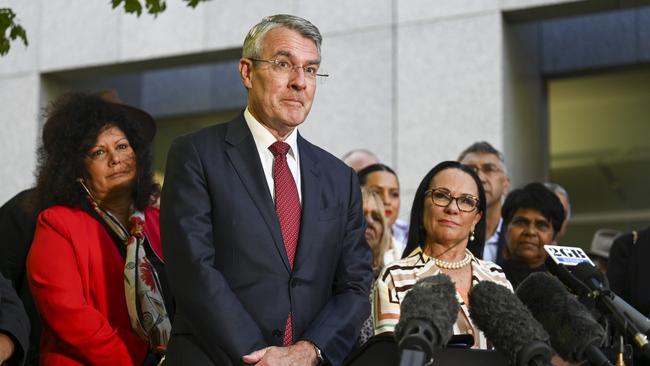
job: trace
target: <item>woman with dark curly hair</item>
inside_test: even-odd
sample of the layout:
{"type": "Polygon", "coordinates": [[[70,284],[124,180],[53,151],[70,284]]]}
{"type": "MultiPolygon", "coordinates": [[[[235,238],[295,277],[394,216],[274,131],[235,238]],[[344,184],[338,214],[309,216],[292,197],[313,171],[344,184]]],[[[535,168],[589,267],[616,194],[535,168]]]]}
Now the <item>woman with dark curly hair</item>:
{"type": "Polygon", "coordinates": [[[28,281],[43,322],[41,345],[41,365],[131,365],[154,364],[163,354],[169,337],[171,302],[163,265],[159,229],[159,210],[151,206],[159,191],[159,186],[152,181],[151,143],[155,132],[155,121],[146,112],[110,100],[110,92],[102,96],[76,93],[62,96],[50,105],[43,131],[43,142],[39,152],[39,168],[37,173],[36,204],[41,211],[27,262],[28,281]]]}

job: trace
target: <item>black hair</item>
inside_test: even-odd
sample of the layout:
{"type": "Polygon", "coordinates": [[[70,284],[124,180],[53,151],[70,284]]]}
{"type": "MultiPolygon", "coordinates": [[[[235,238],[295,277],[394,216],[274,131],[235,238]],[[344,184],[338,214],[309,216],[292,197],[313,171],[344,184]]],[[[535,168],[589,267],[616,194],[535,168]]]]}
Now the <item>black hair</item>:
{"type": "Polygon", "coordinates": [[[505,228],[510,223],[517,210],[522,209],[534,209],[539,211],[545,218],[551,222],[554,232],[553,239],[560,230],[565,218],[564,208],[556,194],[554,193],[543,184],[538,182],[528,184],[522,188],[516,189],[510,192],[506,198],[501,212],[505,228]]]}
{"type": "Polygon", "coordinates": [[[142,126],[136,121],[130,118],[126,110],[117,104],[106,101],[98,96],[82,93],[67,93],[52,102],[48,109],[42,133],[42,145],[38,151],[38,160],[35,208],[41,210],[54,205],[63,205],[79,207],[85,194],[77,180],[85,176],[86,172],[84,161],[89,149],[95,144],[98,135],[107,127],[117,127],[125,134],[135,153],[136,159],[136,181],[133,192],[133,203],[136,209],[142,210],[150,203],[153,196],[158,194],[160,186],[154,183],[152,170],[151,141],[145,137],[142,126]]]}
{"type": "Polygon", "coordinates": [[[368,175],[375,172],[382,171],[389,172],[397,178],[399,184],[399,180],[395,171],[386,165],[381,163],[377,163],[368,166],[362,169],[357,173],[359,178],[359,182],[361,186],[365,186],[367,181],[368,175]]]}
{"type": "Polygon", "coordinates": [[[401,258],[406,258],[412,251],[418,247],[423,247],[425,243],[426,235],[423,223],[423,219],[425,200],[425,191],[427,191],[432,180],[439,172],[448,169],[457,169],[462,171],[469,175],[474,181],[478,191],[479,203],[477,209],[481,216],[479,221],[474,230],[474,240],[468,242],[467,247],[475,257],[482,258],[485,239],[486,221],[485,213],[486,205],[485,192],[480,180],[472,168],[456,161],[445,161],[438,164],[429,171],[421,181],[416,191],[413,201],[410,217],[410,224],[407,244],[401,258]]]}

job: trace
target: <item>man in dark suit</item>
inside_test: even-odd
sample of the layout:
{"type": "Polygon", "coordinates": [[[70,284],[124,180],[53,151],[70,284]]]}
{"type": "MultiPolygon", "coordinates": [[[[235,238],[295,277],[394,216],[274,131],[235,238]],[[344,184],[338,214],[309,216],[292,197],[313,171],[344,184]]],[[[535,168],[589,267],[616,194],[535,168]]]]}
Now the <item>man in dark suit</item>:
{"type": "Polygon", "coordinates": [[[302,18],[288,15],[275,15],[264,19],[250,30],[245,40],[238,71],[248,92],[248,105],[243,114],[226,124],[213,126],[177,139],[170,148],[161,205],[161,232],[169,279],[177,305],[166,365],[224,365],[228,364],[291,365],[341,364],[355,342],[362,324],[369,314],[369,289],[372,279],[371,254],[363,235],[365,227],[357,175],[335,157],[302,138],[296,129],[307,117],[314,97],[320,62],[321,35],[315,26],[302,18]]]}
{"type": "Polygon", "coordinates": [[[30,328],[28,317],[18,296],[12,286],[10,281],[0,275],[0,365],[19,365],[24,365],[25,357],[29,345],[28,341],[30,328]]]}

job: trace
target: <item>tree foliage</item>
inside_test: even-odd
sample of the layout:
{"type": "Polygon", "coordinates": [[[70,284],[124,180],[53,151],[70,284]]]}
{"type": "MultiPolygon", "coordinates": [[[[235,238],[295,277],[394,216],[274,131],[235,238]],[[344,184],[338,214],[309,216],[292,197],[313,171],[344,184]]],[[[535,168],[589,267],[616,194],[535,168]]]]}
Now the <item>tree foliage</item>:
{"type": "Polygon", "coordinates": [[[28,43],[25,29],[19,24],[15,20],[16,15],[10,8],[0,8],[0,56],[4,56],[8,53],[11,47],[11,42],[20,39],[27,47],[28,43]]]}
{"type": "MultiPolygon", "coordinates": [[[[144,7],[147,13],[153,15],[154,17],[166,10],[166,0],[111,0],[112,6],[114,9],[122,5],[126,13],[133,13],[138,15],[139,17],[142,13],[144,7]]],[[[206,0],[182,0],[190,7],[194,8],[201,2],[206,0]]]]}
{"type": "MultiPolygon", "coordinates": [[[[26,31],[15,19],[17,15],[9,8],[0,8],[0,56],[6,55],[9,51],[11,47],[11,42],[20,39],[27,47],[28,41],[26,31]]],[[[110,0],[113,9],[122,6],[126,13],[136,14],[139,17],[142,13],[143,9],[149,14],[155,17],[166,10],[167,5],[165,0],[110,0]]],[[[188,7],[195,8],[199,3],[208,0],[182,0],[188,7]]]]}

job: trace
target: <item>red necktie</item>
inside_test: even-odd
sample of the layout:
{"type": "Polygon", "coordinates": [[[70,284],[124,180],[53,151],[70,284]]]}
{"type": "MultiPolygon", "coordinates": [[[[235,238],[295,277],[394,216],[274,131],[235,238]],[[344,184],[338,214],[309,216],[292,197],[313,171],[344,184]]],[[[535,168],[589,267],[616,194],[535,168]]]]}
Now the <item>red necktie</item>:
{"type": "MultiPolygon", "coordinates": [[[[275,158],[273,165],[273,172],[275,199],[275,206],[281,229],[285,247],[290,266],[293,267],[300,229],[301,209],[298,193],[295,181],[287,163],[286,155],[291,147],[286,143],[281,141],[277,141],[269,147],[275,158]]],[[[292,324],[292,316],[290,311],[286,322],[283,345],[288,346],[293,343],[292,324]]]]}

